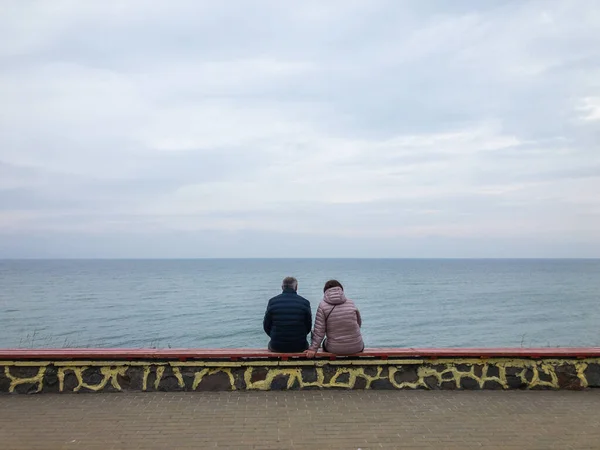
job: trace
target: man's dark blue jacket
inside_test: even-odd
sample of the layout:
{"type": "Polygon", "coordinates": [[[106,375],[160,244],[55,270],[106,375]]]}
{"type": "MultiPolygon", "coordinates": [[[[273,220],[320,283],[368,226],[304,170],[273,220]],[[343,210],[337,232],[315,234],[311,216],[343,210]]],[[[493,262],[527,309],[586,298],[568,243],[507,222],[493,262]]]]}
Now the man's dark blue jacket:
{"type": "Polygon", "coordinates": [[[285,288],[281,294],[269,300],[263,323],[264,330],[271,339],[269,345],[269,349],[276,352],[289,353],[302,352],[308,348],[308,345],[306,336],[310,333],[312,324],[312,315],[309,301],[299,295],[292,289],[285,288]]]}

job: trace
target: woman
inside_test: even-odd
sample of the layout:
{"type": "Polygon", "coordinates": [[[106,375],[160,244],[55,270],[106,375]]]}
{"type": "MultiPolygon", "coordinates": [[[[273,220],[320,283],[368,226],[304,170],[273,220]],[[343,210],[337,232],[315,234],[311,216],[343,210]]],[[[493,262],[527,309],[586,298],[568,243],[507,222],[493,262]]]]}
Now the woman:
{"type": "Polygon", "coordinates": [[[354,354],[362,351],[364,347],[360,329],[362,323],[360,314],[352,300],[346,298],[341,283],[336,280],[329,280],[324,287],[324,297],[319,305],[316,315],[314,329],[312,333],[312,343],[305,355],[310,358],[314,357],[324,338],[323,347],[324,351],[342,355],[354,354]]]}

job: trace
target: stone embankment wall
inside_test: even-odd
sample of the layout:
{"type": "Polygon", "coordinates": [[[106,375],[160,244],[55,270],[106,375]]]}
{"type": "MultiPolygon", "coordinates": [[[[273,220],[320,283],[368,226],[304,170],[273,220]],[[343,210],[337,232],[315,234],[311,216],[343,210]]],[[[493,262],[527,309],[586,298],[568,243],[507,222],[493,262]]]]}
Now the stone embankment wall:
{"type": "Polygon", "coordinates": [[[163,359],[156,355],[148,358],[111,359],[98,356],[83,358],[32,360],[29,355],[19,358],[0,360],[0,393],[53,393],[143,391],[207,391],[313,389],[497,389],[583,389],[600,387],[600,357],[555,357],[535,356],[479,357],[397,357],[389,356],[307,360],[303,358],[237,357],[230,351],[226,357],[163,359]]]}

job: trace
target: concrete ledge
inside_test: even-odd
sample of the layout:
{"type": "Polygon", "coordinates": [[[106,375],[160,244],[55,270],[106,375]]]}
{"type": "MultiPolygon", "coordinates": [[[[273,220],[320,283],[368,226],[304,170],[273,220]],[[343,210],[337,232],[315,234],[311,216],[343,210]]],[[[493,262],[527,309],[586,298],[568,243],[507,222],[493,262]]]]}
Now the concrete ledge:
{"type": "MultiPolygon", "coordinates": [[[[202,348],[194,349],[189,348],[177,349],[138,349],[116,348],[93,348],[89,349],[0,349],[0,359],[32,360],[37,359],[93,359],[97,358],[130,360],[137,359],[228,359],[232,360],[254,358],[262,358],[286,360],[291,359],[304,358],[304,353],[276,353],[261,349],[206,349],[202,348]]],[[[569,348],[367,348],[363,352],[353,355],[342,356],[320,351],[317,355],[317,359],[362,358],[393,358],[400,357],[405,358],[424,357],[428,358],[455,357],[483,358],[502,357],[546,358],[550,357],[583,358],[600,357],[600,347],[573,347],[569,348]]]]}
{"type": "Polygon", "coordinates": [[[582,389],[600,387],[600,348],[521,348],[423,349],[366,349],[360,354],[342,357],[320,352],[315,360],[307,359],[301,354],[282,354],[253,349],[9,349],[0,350],[0,393],[159,391],[232,390],[339,389],[582,389]]]}

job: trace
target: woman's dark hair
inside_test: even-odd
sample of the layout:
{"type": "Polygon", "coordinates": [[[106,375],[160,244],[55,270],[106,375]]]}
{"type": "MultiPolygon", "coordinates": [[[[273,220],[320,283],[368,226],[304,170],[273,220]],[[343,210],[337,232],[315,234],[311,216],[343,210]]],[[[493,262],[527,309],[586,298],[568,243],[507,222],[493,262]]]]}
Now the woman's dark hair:
{"type": "Polygon", "coordinates": [[[343,287],[342,285],[339,281],[335,280],[330,280],[326,282],[323,291],[324,293],[329,289],[336,287],[338,287],[342,289],[343,291],[343,287]]]}

